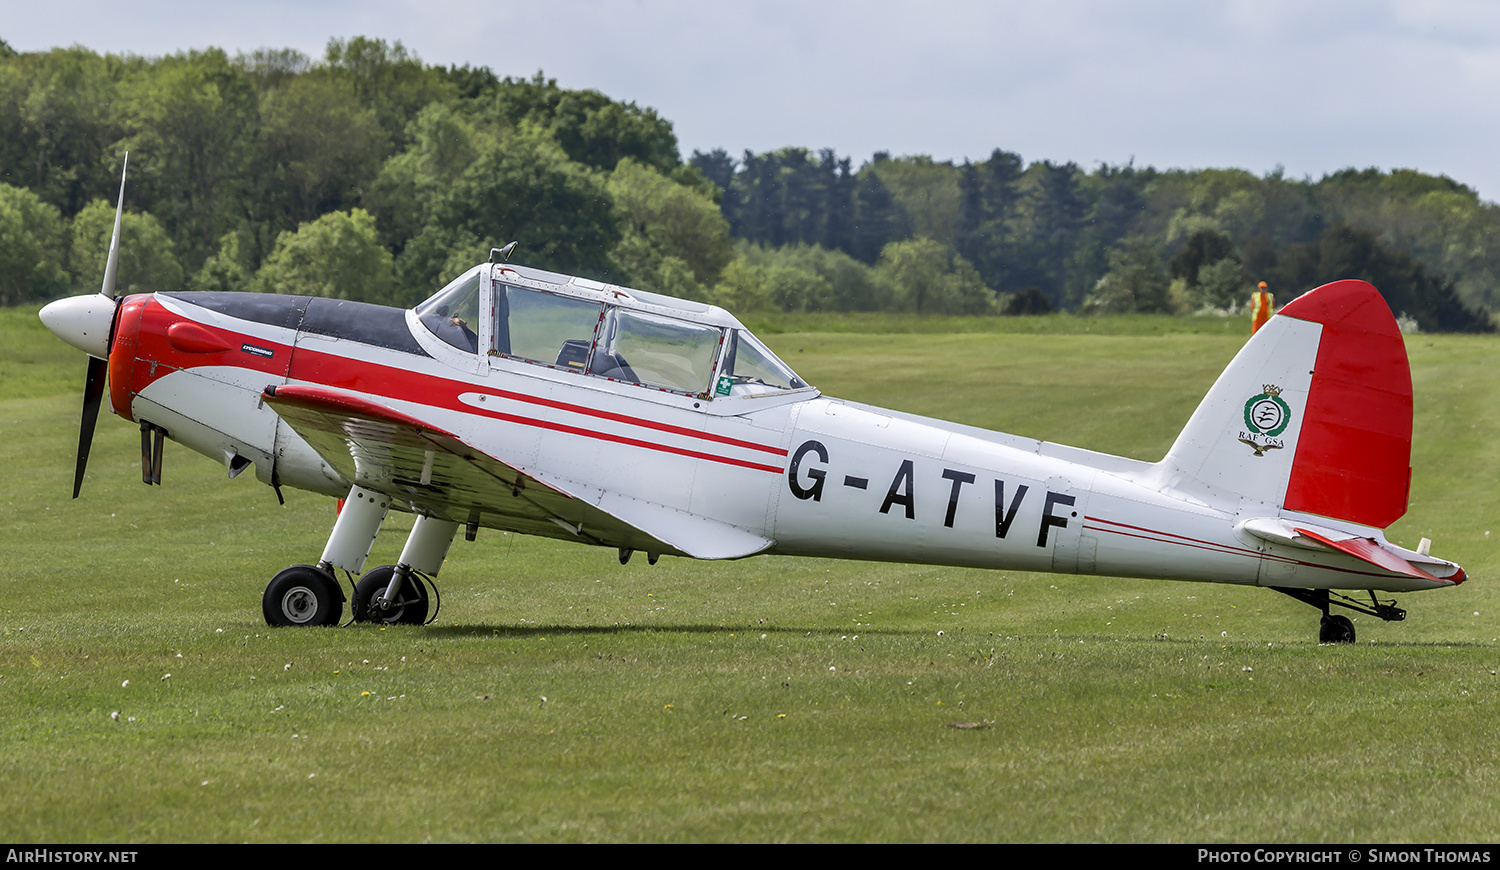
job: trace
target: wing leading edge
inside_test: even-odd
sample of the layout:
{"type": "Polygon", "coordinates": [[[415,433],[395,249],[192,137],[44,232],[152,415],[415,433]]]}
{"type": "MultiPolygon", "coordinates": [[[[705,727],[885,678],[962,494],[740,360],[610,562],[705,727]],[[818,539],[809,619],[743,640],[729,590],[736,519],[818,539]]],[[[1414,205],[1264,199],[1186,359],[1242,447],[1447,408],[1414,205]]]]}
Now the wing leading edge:
{"type": "Polygon", "coordinates": [[[704,559],[733,559],[764,552],[774,541],[737,527],[675,509],[513,466],[471,445],[451,432],[356,394],[324,387],[292,385],[266,388],[261,398],[349,483],[388,494],[410,505],[418,513],[461,524],[469,523],[549,537],[704,559]]]}

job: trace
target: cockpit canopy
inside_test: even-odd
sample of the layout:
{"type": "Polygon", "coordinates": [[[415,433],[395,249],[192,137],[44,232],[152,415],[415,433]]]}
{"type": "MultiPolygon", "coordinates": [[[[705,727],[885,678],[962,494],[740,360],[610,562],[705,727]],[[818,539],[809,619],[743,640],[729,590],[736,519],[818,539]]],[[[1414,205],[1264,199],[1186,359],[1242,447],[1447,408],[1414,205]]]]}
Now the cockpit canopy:
{"type": "Polygon", "coordinates": [[[518,266],[485,264],[472,268],[415,309],[416,316],[432,334],[454,348],[493,359],[515,360],[700,398],[778,395],[811,388],[734,318],[718,307],[518,266]]]}

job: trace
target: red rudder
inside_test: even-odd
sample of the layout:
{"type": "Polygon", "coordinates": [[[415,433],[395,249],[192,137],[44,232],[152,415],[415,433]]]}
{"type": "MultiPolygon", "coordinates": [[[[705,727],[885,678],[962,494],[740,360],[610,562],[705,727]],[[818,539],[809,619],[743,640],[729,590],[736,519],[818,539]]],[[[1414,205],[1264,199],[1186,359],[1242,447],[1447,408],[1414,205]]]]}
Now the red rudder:
{"type": "Polygon", "coordinates": [[[1281,309],[1277,314],[1323,325],[1301,432],[1283,507],[1384,529],[1406,512],[1409,485],[1413,402],[1410,370],[1402,337],[1386,301],[1372,285],[1362,281],[1344,279],[1308,292],[1281,309]]]}

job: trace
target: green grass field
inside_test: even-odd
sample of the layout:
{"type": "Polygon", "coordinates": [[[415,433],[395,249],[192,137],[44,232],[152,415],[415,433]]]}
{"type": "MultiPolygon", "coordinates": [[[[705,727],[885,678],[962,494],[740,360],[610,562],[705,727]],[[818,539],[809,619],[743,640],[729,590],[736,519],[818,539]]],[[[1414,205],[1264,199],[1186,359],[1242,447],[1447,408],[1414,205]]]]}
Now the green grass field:
{"type": "MultiPolygon", "coordinates": [[[[267,579],[284,565],[316,560],[334,515],[331,500],[291,491],[285,508],[250,475],[228,481],[221,465],[169,444],[162,488],[140,484],[138,429],[117,417],[102,418],[81,500],[69,497],[84,363],[24,311],[0,311],[0,461],[6,485],[0,534],[0,842],[764,841],[1465,842],[1499,838],[1500,602],[1500,339],[1411,336],[1417,412],[1412,509],[1388,534],[1403,545],[1430,536],[1434,554],[1463,563],[1472,580],[1457,589],[1400,596],[1409,620],[1390,624],[1357,615],[1358,645],[1318,647],[1316,610],[1264,589],[786,558],[618,565],[614,552],[482,531],[476,544],[456,543],[441,577],[442,610],[434,626],[269,631],[258,604],[267,579]]],[[[769,344],[807,380],[833,395],[1150,460],[1159,458],[1243,338],[1241,323],[1143,318],[941,321],[825,318],[757,323],[769,344]]],[[[393,514],[369,564],[394,562],[411,517],[393,514]]]]}

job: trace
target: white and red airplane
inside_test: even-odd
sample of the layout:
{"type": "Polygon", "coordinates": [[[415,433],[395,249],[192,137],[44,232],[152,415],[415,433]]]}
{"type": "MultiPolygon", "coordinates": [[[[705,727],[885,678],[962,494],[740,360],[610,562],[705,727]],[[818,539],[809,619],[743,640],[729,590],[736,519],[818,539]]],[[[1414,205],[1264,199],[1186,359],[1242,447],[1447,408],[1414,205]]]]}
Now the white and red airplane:
{"type": "Polygon", "coordinates": [[[119,214],[102,293],[52,302],[40,314],[52,332],[90,356],[74,490],[77,498],[107,374],[111,410],[141,425],[144,479],[159,484],[164,437],[224,462],[231,478],[252,464],[261,482],[339,496],[345,501],[319,562],[280,571],[265,590],[262,612],[271,625],[332,625],[341,621],[345,596],[333,569],[360,574],[384,517],[392,507],[418,516],[397,563],[362,573],[351,594],[355,621],[426,622],[430,590],[457,530],[500,529],[616,548],[622,564],[636,551],[713,560],[782,554],[1229,583],[1273,588],[1321,609],[1320,641],[1351,642],[1354,626],[1334,605],[1394,621],[1406,613],[1374,593],[1444,588],[1466,579],[1459,565],[1388,543],[1382,531],[1406,511],[1412,422],[1411,378],[1402,338],[1383,298],[1369,283],[1343,280],[1308,292],[1281,310],[1234,357],[1162,461],[1147,463],[833,399],[804,382],[731,315],[717,307],[504,263],[499,250],[411,311],[321,297],[163,291],[115,299],[119,214]],[[1367,590],[1369,604],[1330,590],[1367,590]]]}

